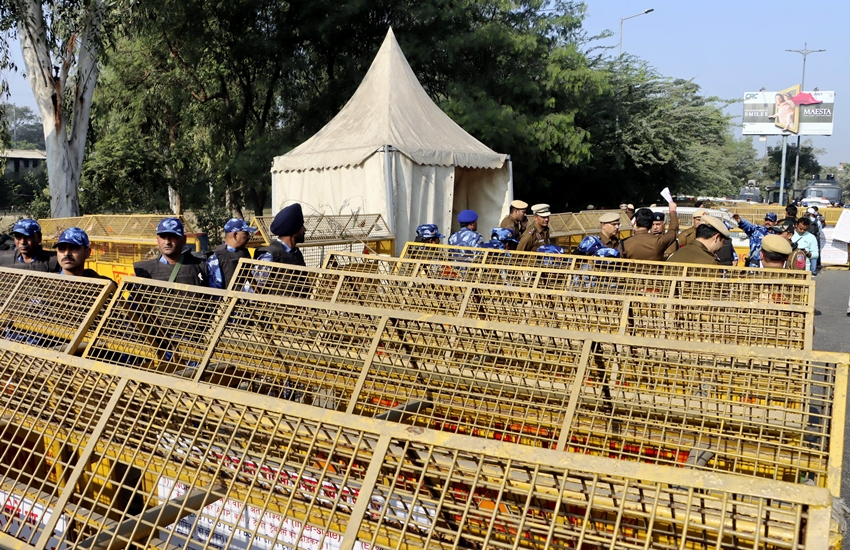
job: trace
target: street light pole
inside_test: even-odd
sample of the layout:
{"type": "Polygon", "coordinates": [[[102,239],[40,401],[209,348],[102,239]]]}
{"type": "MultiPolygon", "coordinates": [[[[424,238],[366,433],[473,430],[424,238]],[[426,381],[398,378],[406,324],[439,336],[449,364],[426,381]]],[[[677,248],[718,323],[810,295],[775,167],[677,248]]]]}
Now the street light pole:
{"type": "Polygon", "coordinates": [[[655,10],[651,8],[645,10],[642,12],[620,19],[619,45],[619,50],[618,57],[622,57],[622,47],[623,25],[624,21],[632,18],[647,14],[655,10]]]}
{"type": "MultiPolygon", "coordinates": [[[[786,50],[786,52],[798,53],[803,56],[803,67],[801,85],[801,92],[805,91],[804,85],[805,81],[806,63],[806,59],[809,54],[814,53],[824,52],[827,50],[809,50],[807,47],[807,43],[804,43],[804,50],[786,50]]],[[[801,137],[798,132],[797,139],[796,159],[795,170],[795,174],[793,186],[793,190],[796,191],[798,182],[799,172],[800,157],[801,137]]]]}

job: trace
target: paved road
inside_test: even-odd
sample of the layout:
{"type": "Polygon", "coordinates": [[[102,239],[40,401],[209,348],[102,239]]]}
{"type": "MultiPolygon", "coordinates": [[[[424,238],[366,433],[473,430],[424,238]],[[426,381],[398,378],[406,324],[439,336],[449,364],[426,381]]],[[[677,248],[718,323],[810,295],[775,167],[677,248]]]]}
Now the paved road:
{"type": "MultiPolygon", "coordinates": [[[[850,296],[850,270],[824,270],[815,278],[816,284],[816,300],[814,349],[850,353],[850,316],[847,316],[847,303],[850,296]]],[[[850,423],[846,423],[845,428],[845,444],[843,461],[844,467],[842,474],[842,491],[845,501],[850,493],[850,423]]],[[[842,546],[843,550],[850,550],[850,537],[845,537],[842,546]]]]}

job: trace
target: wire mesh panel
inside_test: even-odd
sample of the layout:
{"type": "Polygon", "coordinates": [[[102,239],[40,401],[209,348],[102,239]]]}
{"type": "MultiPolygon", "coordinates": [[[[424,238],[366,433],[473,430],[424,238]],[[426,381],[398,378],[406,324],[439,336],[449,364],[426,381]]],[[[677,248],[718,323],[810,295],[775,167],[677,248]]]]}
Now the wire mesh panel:
{"type": "MultiPolygon", "coordinates": [[[[624,285],[606,274],[599,277],[571,275],[575,280],[568,290],[530,289],[447,280],[343,271],[335,272],[262,262],[244,261],[237,268],[232,289],[253,289],[258,293],[308,298],[323,302],[342,303],[535,326],[547,326],[588,332],[619,333],[646,337],[811,350],[815,312],[809,307],[770,303],[788,301],[778,299],[771,293],[764,297],[751,296],[752,292],[728,293],[724,299],[737,301],[708,300],[697,294],[696,299],[667,298],[675,285],[675,281],[654,281],[658,297],[625,297],[603,294],[606,285],[624,285]],[[264,277],[262,288],[255,285],[259,272],[264,277]],[[575,291],[593,292],[593,296],[575,291]]],[[[647,279],[629,278],[625,281],[640,282],[641,291],[650,296],[647,279]]],[[[727,287],[748,289],[748,284],[726,283],[727,287]]],[[[712,293],[711,297],[723,296],[723,293],[712,293]]],[[[706,280],[698,280],[700,287],[706,280]]]]}
{"type": "Polygon", "coordinates": [[[71,357],[56,362],[36,351],[32,359],[0,342],[0,368],[23,376],[38,364],[40,385],[13,396],[0,395],[0,403],[9,410],[2,432],[10,450],[3,453],[4,464],[20,454],[26,438],[49,442],[68,457],[57,461],[54,449],[27,453],[27,461],[3,473],[0,545],[21,547],[90,548],[210,547],[225,548],[378,548],[612,548],[825,548],[830,540],[831,497],[826,489],[776,481],[636,463],[528,447],[388,423],[288,402],[117,367],[107,375],[104,365],[71,357]],[[43,406],[49,395],[62,400],[61,413],[43,406]]]}
{"type": "MultiPolygon", "coordinates": [[[[130,215],[90,215],[74,218],[49,218],[39,220],[45,240],[55,240],[63,230],[69,227],[76,226],[85,230],[91,240],[110,239],[155,241],[157,227],[159,222],[170,215],[166,214],[134,214],[130,215]]],[[[184,225],[186,234],[190,234],[194,232],[187,220],[181,216],[180,218],[184,225]]]]}
{"type": "Polygon", "coordinates": [[[658,276],[678,276],[720,278],[810,280],[811,275],[808,271],[766,268],[758,269],[733,266],[712,266],[611,258],[602,259],[593,257],[563,255],[559,256],[543,253],[495,250],[423,243],[407,242],[400,257],[421,260],[450,261],[463,254],[467,261],[505,266],[534,267],[544,267],[555,260],[559,269],[610,271],[620,273],[631,273],[658,276]]]}
{"type": "MultiPolygon", "coordinates": [[[[678,274],[652,275],[611,270],[607,259],[594,259],[574,270],[549,265],[536,268],[485,264],[468,264],[464,262],[361,256],[333,252],[325,263],[326,270],[379,273],[520,287],[562,290],[594,294],[699,299],[722,301],[743,301],[770,304],[785,304],[806,306],[813,311],[815,294],[812,280],[765,278],[758,276],[762,270],[740,270],[735,277],[723,277],[719,271],[717,278],[709,278],[688,266],[678,274]]],[[[563,266],[569,266],[574,259],[567,258],[563,266]]],[[[789,270],[772,270],[781,273],[796,273],[789,270]]]]}
{"type": "Polygon", "coordinates": [[[113,289],[112,283],[106,280],[40,273],[16,269],[0,268],[0,339],[25,343],[34,346],[64,350],[73,353],[96,317],[102,310],[113,289]]]}
{"type": "Polygon", "coordinates": [[[43,239],[49,241],[55,241],[64,230],[73,227],[81,227],[84,217],[67,217],[65,218],[51,218],[39,220],[43,239]]]}
{"type": "Polygon", "coordinates": [[[377,331],[382,321],[378,313],[339,312],[333,309],[319,309],[306,306],[281,307],[276,304],[246,297],[235,300],[231,315],[227,319],[219,337],[211,346],[209,363],[199,375],[200,380],[331,409],[345,409],[366,362],[377,331]]]}
{"type": "MultiPolygon", "coordinates": [[[[118,385],[115,377],[36,357],[29,350],[15,351],[3,347],[0,351],[0,416],[4,420],[0,424],[0,533],[33,546],[51,519],[59,520],[47,531],[50,547],[60,548],[58,540],[71,526],[73,517],[60,511],[59,500],[72,471],[87,460],[83,448],[87,439],[95,433],[104,408],[118,385]]],[[[108,501],[117,495],[102,483],[92,482],[86,492],[89,497],[100,495],[108,501]]]]}
{"type": "Polygon", "coordinates": [[[823,485],[836,483],[829,479],[830,423],[836,401],[836,364],[826,360],[789,360],[693,352],[689,350],[596,344],[590,354],[587,379],[594,382],[582,386],[575,415],[564,439],[569,450],[619,458],[685,465],[690,468],[727,469],[752,475],[796,482],[812,482],[823,485]]]}
{"type": "MultiPolygon", "coordinates": [[[[585,422],[581,415],[573,415],[582,386],[597,387],[601,375],[575,374],[578,354],[593,342],[625,360],[659,355],[657,340],[592,333],[449,317],[405,311],[387,311],[358,305],[330,304],[232,291],[225,302],[213,300],[221,294],[211,290],[180,290],[179,296],[158,294],[167,284],[146,285],[135,279],[126,283],[125,300],[116,299],[94,337],[86,356],[112,363],[179,374],[196,380],[334,410],[342,410],[483,437],[540,446],[565,445],[560,426],[565,420],[585,422]],[[144,316],[164,300],[181,310],[202,311],[205,303],[219,308],[204,327],[176,315],[160,315],[156,320],[157,335],[172,346],[153,345],[142,339],[145,332],[128,330],[134,323],[151,324],[126,315],[128,311],[144,316]]],[[[665,350],[678,350],[678,365],[686,372],[705,372],[704,363],[721,365],[735,380],[723,395],[726,400],[749,404],[751,390],[775,374],[752,366],[750,356],[782,358],[798,388],[766,400],[784,432],[761,431],[766,414],[759,403],[745,406],[754,416],[719,420],[713,398],[697,395],[690,401],[692,415],[708,426],[720,421],[716,445],[721,446],[745,433],[761,435],[757,447],[746,447],[736,461],[712,460],[696,467],[786,478],[784,463],[759,459],[759,453],[791,453],[816,483],[834,486],[835,478],[828,478],[825,454],[836,437],[833,422],[843,423],[843,405],[835,397],[835,385],[846,384],[847,356],[719,345],[664,340],[665,350]],[[800,424],[803,415],[819,415],[818,448],[812,447],[812,431],[800,424]],[[831,358],[831,364],[814,366],[807,353],[831,358]],[[821,395],[821,411],[813,412],[810,395],[821,395]],[[843,382],[836,382],[838,364],[843,382]]],[[[660,320],[651,300],[644,303],[650,311],[642,318],[627,317],[632,325],[625,334],[644,334],[652,329],[673,333],[685,326],[701,327],[711,341],[713,329],[722,326],[699,311],[674,311],[680,320],[660,320]]],[[[674,410],[652,419],[667,436],[689,442],[700,430],[692,417],[674,410]]],[[[594,424],[590,431],[608,441],[623,441],[620,420],[607,392],[601,406],[607,423],[594,424]]],[[[669,360],[640,362],[649,380],[665,380],[669,360]]],[[[750,343],[770,345],[769,338],[790,340],[787,327],[777,325],[774,335],[748,335],[750,343]]],[[[650,430],[628,435],[647,448],[659,446],[650,430]]],[[[653,391],[631,384],[641,399],[654,400],[653,391]]],[[[619,364],[611,360],[603,370],[615,371],[619,364]]],[[[590,363],[583,359],[578,366],[586,371],[590,363]]],[[[764,318],[781,317],[774,312],[764,318]]]]}
{"type": "Polygon", "coordinates": [[[221,322],[227,306],[223,291],[208,289],[202,295],[195,292],[193,287],[174,285],[157,281],[127,277],[123,280],[116,297],[111,303],[85,351],[86,357],[109,363],[185,376],[198,366],[208,347],[213,331],[221,322]]]}
{"type": "Polygon", "coordinates": [[[354,404],[354,410],[363,415],[407,421],[413,424],[446,431],[548,448],[555,447],[563,423],[570,413],[570,395],[574,392],[584,340],[566,337],[539,338],[530,333],[527,338],[513,338],[491,330],[442,323],[391,318],[379,339],[376,353],[354,404]]]}

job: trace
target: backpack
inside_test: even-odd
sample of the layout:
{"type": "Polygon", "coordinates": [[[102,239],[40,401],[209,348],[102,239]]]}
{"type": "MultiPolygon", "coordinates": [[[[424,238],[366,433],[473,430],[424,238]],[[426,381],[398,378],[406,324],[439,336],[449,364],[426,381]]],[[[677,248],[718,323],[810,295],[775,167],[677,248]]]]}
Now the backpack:
{"type": "Polygon", "coordinates": [[[808,267],[809,260],[806,254],[806,251],[802,249],[795,249],[791,254],[785,265],[790,269],[801,270],[806,270],[808,267]]]}

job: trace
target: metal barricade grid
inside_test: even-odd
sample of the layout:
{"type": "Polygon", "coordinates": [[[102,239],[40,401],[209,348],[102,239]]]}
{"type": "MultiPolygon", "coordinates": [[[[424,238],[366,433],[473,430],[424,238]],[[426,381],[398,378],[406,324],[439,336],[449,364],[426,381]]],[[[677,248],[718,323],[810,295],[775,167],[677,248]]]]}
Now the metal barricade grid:
{"type": "Polygon", "coordinates": [[[227,304],[222,298],[224,292],[208,289],[202,300],[189,287],[144,279],[126,278],[106,312],[85,352],[86,357],[113,364],[125,364],[129,361],[137,368],[184,376],[198,365],[206,352],[213,329],[220,323],[227,304]],[[144,281],[144,283],[125,282],[128,280],[144,281]]]}
{"type": "Polygon", "coordinates": [[[0,290],[2,296],[0,303],[0,339],[21,342],[40,347],[59,349],[73,353],[84,337],[88,328],[95,320],[113,291],[112,283],[104,280],[40,273],[20,269],[0,268],[0,290]]]}
{"type": "MultiPolygon", "coordinates": [[[[666,371],[675,359],[681,381],[670,380],[669,387],[684,383],[683,393],[691,392],[688,376],[708,370],[705,363],[738,376],[722,393],[726,401],[750,403],[753,388],[766,388],[746,410],[755,411],[748,417],[721,422],[716,445],[733,448],[743,433],[765,435],[755,456],[749,448],[733,461],[713,460],[697,467],[721,471],[727,468],[757,476],[783,478],[789,466],[769,456],[795,453],[817,484],[838,488],[835,469],[827,466],[824,450],[843,443],[843,403],[835,399],[835,387],[847,383],[847,357],[842,355],[665,340],[661,350],[657,340],[537,327],[524,331],[511,324],[369,308],[361,305],[324,304],[275,296],[230,292],[224,301],[213,302],[221,311],[202,333],[187,319],[165,314],[157,319],[158,331],[169,338],[169,347],[144,347],[123,310],[112,307],[93,338],[86,356],[114,364],[173,373],[199,381],[325,408],[352,412],[488,438],[510,440],[534,446],[568,445],[560,422],[585,422],[586,418],[577,413],[581,387],[598,384],[586,357],[578,363],[583,374],[575,374],[577,354],[595,342],[613,354],[605,369],[614,372],[620,367],[614,356],[633,357],[650,381],[673,377],[666,371]],[[762,357],[768,362],[779,356],[800,388],[816,388],[823,403],[821,413],[805,412],[814,399],[808,391],[786,391],[768,384],[775,373],[750,362],[750,354],[762,357]],[[784,422],[803,414],[822,415],[821,431],[787,425],[781,438],[764,431],[765,407],[777,409],[770,413],[784,422]],[[814,449],[809,438],[817,436],[822,446],[814,449]],[[192,359],[179,361],[162,355],[165,350],[175,357],[192,359]],[[823,380],[813,377],[815,370],[823,373],[823,380]]],[[[668,437],[687,442],[698,436],[702,424],[715,422],[717,404],[714,395],[694,394],[692,408],[699,421],[670,412],[652,420],[668,437]]],[[[620,419],[612,403],[605,402],[606,421],[594,424],[594,433],[620,445],[659,446],[653,430],[621,433],[618,428],[629,418],[620,419]]],[[[143,300],[150,296],[156,305],[163,299],[146,287],[167,288],[167,284],[131,279],[125,283],[139,313],[155,309],[143,300]]],[[[222,291],[180,289],[179,309],[197,310],[222,291]]],[[[645,391],[635,386],[641,399],[653,400],[654,385],[645,391]]]]}
{"type": "Polygon", "coordinates": [[[446,262],[457,261],[452,259],[462,254],[470,262],[506,266],[544,268],[547,260],[551,262],[553,258],[557,258],[560,269],[582,270],[590,263],[592,270],[660,276],[724,278],[811,280],[811,273],[803,270],[792,270],[765,268],[757,269],[733,266],[719,266],[684,264],[610,258],[601,259],[583,256],[555,256],[546,253],[495,250],[435,244],[407,242],[399,258],[446,262]]]}
{"type": "MultiPolygon", "coordinates": [[[[779,284],[750,281],[721,283],[714,300],[702,299],[701,290],[711,290],[704,280],[694,281],[694,288],[683,282],[685,294],[695,294],[696,298],[682,299],[674,293],[676,281],[653,281],[641,277],[615,278],[608,276],[544,273],[537,283],[544,287],[551,274],[561,282],[554,287],[569,285],[567,290],[533,289],[455,281],[345,272],[330,274],[325,271],[280,264],[269,265],[263,262],[243,261],[237,268],[231,288],[243,289],[262,272],[264,285],[252,287],[258,293],[313,299],[320,302],[341,303],[534,326],[547,326],[587,332],[616,333],[645,337],[797,349],[812,349],[814,312],[809,306],[790,306],[786,296],[773,292],[779,284]],[[632,297],[603,294],[608,288],[621,293],[624,287],[644,296],[632,297]]],[[[789,285],[788,293],[803,290],[789,285]]]]}
{"type": "Polygon", "coordinates": [[[14,433],[23,441],[49,439],[71,455],[59,465],[48,451],[28,458],[46,466],[40,471],[24,463],[0,473],[4,491],[0,545],[38,548],[183,547],[190,539],[200,546],[231,547],[249,545],[316,548],[357,541],[386,549],[479,547],[541,549],[556,547],[607,548],[824,548],[830,536],[831,497],[826,489],[718,473],[634,463],[528,447],[376,421],[227,389],[212,387],[70,357],[50,358],[40,351],[0,341],[0,367],[19,376],[28,372],[23,363],[40,365],[43,383],[60,382],[49,389],[0,395],[4,410],[15,407],[2,431],[6,448],[14,433]],[[36,401],[58,393],[66,400],[59,412],[36,401]],[[43,480],[53,474],[56,480],[51,487],[43,480]],[[20,514],[33,520],[24,527],[20,514]]]}
{"type": "Polygon", "coordinates": [[[703,468],[713,460],[719,468],[794,482],[816,481],[822,483],[829,470],[830,443],[825,436],[829,429],[829,410],[836,398],[836,365],[821,361],[800,363],[774,359],[753,359],[715,354],[701,354],[658,348],[630,349],[626,347],[597,345],[590,354],[588,380],[595,381],[583,387],[576,410],[576,421],[571,425],[566,439],[571,450],[633,460],[645,460],[703,468]]]}
{"type": "Polygon", "coordinates": [[[65,218],[51,218],[39,220],[39,224],[42,232],[42,238],[47,241],[55,241],[64,230],[73,227],[81,227],[83,224],[84,217],[67,217],[65,218]]]}
{"type": "MultiPolygon", "coordinates": [[[[769,304],[776,303],[806,306],[813,311],[815,294],[814,282],[810,280],[761,278],[758,270],[740,270],[741,278],[710,278],[689,270],[677,275],[667,276],[624,273],[617,274],[594,270],[585,265],[583,269],[571,271],[565,269],[539,268],[417,260],[334,253],[325,263],[325,269],[345,272],[390,274],[456,281],[579,292],[651,297],[701,299],[721,301],[743,301],[769,304]]],[[[606,260],[595,260],[603,266],[606,260]]],[[[778,273],[794,273],[784,269],[778,273]]]]}
{"type": "Polygon", "coordinates": [[[379,323],[379,317],[373,314],[342,313],[305,307],[299,307],[283,310],[273,304],[245,299],[238,299],[218,339],[211,345],[209,367],[198,374],[200,380],[331,409],[344,408],[354,390],[379,323]]]}
{"type": "MultiPolygon", "coordinates": [[[[3,419],[0,435],[3,444],[0,454],[0,532],[34,545],[40,528],[50,519],[49,509],[55,507],[71,472],[85,459],[81,455],[81,445],[95,430],[105,406],[116,386],[114,378],[100,373],[76,369],[65,364],[36,357],[30,352],[16,352],[3,347],[0,351],[0,377],[3,387],[0,397],[0,415],[3,419]]],[[[60,522],[67,528],[68,517],[63,514],[60,522]]],[[[98,491],[103,488],[92,483],[89,490],[98,491]]]]}

